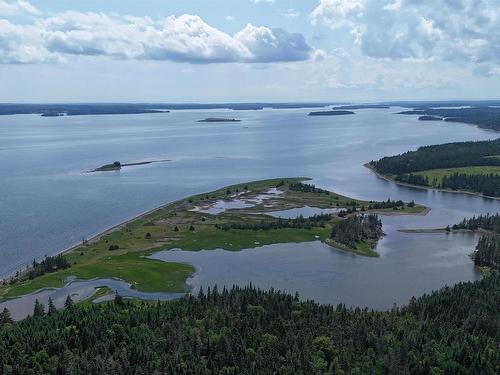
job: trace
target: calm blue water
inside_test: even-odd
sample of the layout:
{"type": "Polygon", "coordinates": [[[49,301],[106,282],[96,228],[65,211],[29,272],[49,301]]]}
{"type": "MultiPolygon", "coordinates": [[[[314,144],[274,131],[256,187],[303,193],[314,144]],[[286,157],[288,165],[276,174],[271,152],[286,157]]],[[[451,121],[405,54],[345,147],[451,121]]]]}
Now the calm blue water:
{"type": "MultiPolygon", "coordinates": [[[[412,234],[399,235],[396,229],[402,227],[434,227],[449,224],[475,214],[499,211],[500,202],[467,195],[435,192],[396,186],[377,177],[363,166],[367,161],[417,148],[421,145],[458,141],[496,138],[497,134],[464,124],[441,122],[418,122],[416,116],[395,115],[399,108],[386,110],[359,110],[355,116],[307,117],[308,110],[220,111],[175,111],[165,114],[59,117],[53,118],[30,115],[0,116],[0,278],[47,254],[54,254],[71,245],[142,212],[187,195],[211,190],[229,184],[252,180],[282,176],[311,176],[317,185],[361,199],[399,199],[415,201],[432,207],[431,213],[425,217],[387,217],[383,219],[387,237],[381,242],[382,258],[393,256],[410,237],[413,248],[404,247],[414,268],[427,261],[426,252],[419,251],[435,242],[435,237],[412,234]],[[156,159],[172,159],[168,162],[126,168],[117,172],[83,173],[88,170],[113,161],[130,162],[156,159]],[[197,123],[198,119],[227,115],[244,120],[238,123],[197,123]]],[[[457,236],[445,242],[450,251],[470,245],[470,241],[457,236]]],[[[440,284],[475,278],[461,269],[447,279],[443,278],[440,284]]],[[[461,262],[471,268],[470,259],[461,257],[461,262]]],[[[353,260],[351,272],[357,272],[357,262],[353,260]]],[[[400,276],[405,278],[405,270],[400,268],[400,276]]]]}

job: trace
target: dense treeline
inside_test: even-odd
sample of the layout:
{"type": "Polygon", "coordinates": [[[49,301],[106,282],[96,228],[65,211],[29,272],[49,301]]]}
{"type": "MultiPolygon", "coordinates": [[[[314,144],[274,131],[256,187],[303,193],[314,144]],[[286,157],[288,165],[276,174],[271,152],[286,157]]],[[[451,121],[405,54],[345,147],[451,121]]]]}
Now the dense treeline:
{"type": "Polygon", "coordinates": [[[357,215],[350,216],[340,222],[332,228],[331,239],[338,243],[340,243],[350,247],[355,248],[359,241],[376,241],[383,235],[382,228],[382,223],[377,214],[363,214],[357,215]]]}
{"type": "Polygon", "coordinates": [[[434,109],[425,109],[426,113],[433,115],[437,115],[445,118],[445,121],[468,123],[477,125],[482,128],[497,130],[500,130],[500,108],[494,107],[479,107],[475,108],[466,108],[452,109],[448,108],[434,109]]]}
{"type": "Polygon", "coordinates": [[[464,142],[460,142],[429,146],[420,147],[415,151],[411,151],[395,156],[385,157],[377,161],[371,161],[369,164],[382,174],[397,175],[408,174],[414,172],[432,169],[462,167],[469,166],[500,166],[500,159],[488,156],[500,155],[500,139],[490,141],[464,142]]]}
{"type": "Polygon", "coordinates": [[[460,190],[468,190],[481,193],[481,194],[489,196],[500,196],[500,175],[496,174],[462,174],[454,173],[448,176],[444,176],[441,183],[438,186],[445,189],[460,190]]]}
{"type": "Polygon", "coordinates": [[[157,373],[180,374],[481,374],[496,374],[500,371],[499,324],[500,276],[495,274],[478,282],[460,284],[411,301],[407,307],[384,312],[320,305],[310,301],[301,302],[297,297],[273,291],[265,292],[249,287],[218,291],[214,289],[196,297],[188,296],[176,301],[152,303],[127,301],[119,297],[113,302],[97,305],[75,305],[49,315],[36,316],[14,324],[7,322],[0,325],[0,374],[28,374],[37,373],[68,374],[148,374],[157,373]]]}
{"type": "Polygon", "coordinates": [[[483,267],[498,268],[500,265],[500,235],[496,233],[481,236],[475,251],[472,255],[475,265],[483,267]]]}
{"type": "Polygon", "coordinates": [[[496,213],[498,214],[492,215],[488,214],[484,215],[475,216],[472,218],[464,218],[462,222],[453,225],[452,228],[456,230],[459,229],[464,229],[475,230],[482,229],[495,232],[500,234],[500,214],[496,213]]]}
{"type": "MultiPolygon", "coordinates": [[[[378,209],[393,208],[397,208],[404,207],[405,203],[401,200],[394,200],[388,199],[387,201],[373,202],[369,203],[368,209],[378,209]]],[[[416,202],[412,201],[408,203],[408,207],[414,207],[416,202]]]]}
{"type": "Polygon", "coordinates": [[[46,273],[54,272],[60,270],[66,269],[70,267],[70,263],[63,257],[64,256],[60,254],[55,256],[47,256],[40,262],[33,260],[31,269],[29,270],[27,275],[31,279],[35,277],[40,276],[46,273]]]}
{"type": "Polygon", "coordinates": [[[33,260],[31,267],[27,268],[26,272],[17,272],[15,276],[11,278],[8,282],[12,284],[24,280],[29,279],[33,279],[36,277],[44,275],[44,274],[66,269],[70,267],[71,265],[63,255],[60,254],[55,256],[47,256],[40,262],[33,260]]]}
{"type": "Polygon", "coordinates": [[[331,193],[327,190],[323,190],[325,189],[318,188],[313,184],[307,184],[300,182],[296,182],[298,183],[293,183],[289,184],[289,188],[290,190],[299,191],[307,193],[320,193],[329,194],[331,193]]]}
{"type": "Polygon", "coordinates": [[[452,226],[453,230],[463,229],[476,230],[481,229],[489,232],[481,237],[472,256],[472,257],[476,266],[487,267],[495,269],[500,267],[500,214],[491,215],[487,214],[471,218],[466,218],[461,222],[452,226]]]}
{"type": "Polygon", "coordinates": [[[215,224],[217,229],[228,230],[232,229],[247,230],[266,230],[286,228],[303,229],[310,229],[314,227],[324,227],[328,221],[332,220],[333,214],[318,214],[305,218],[301,214],[299,217],[291,219],[285,219],[279,218],[276,220],[263,220],[256,222],[227,223],[219,224],[215,224]]]}
{"type": "Polygon", "coordinates": [[[500,196],[500,175],[496,174],[476,174],[454,173],[443,177],[441,182],[433,181],[430,184],[427,176],[416,175],[409,173],[411,174],[400,174],[395,176],[396,181],[423,186],[431,186],[437,188],[456,190],[466,190],[480,193],[487,196],[495,197],[500,196]]]}
{"type": "Polygon", "coordinates": [[[416,185],[426,186],[430,186],[428,177],[427,176],[417,175],[411,173],[409,174],[399,174],[395,176],[395,180],[401,182],[416,185]]]}

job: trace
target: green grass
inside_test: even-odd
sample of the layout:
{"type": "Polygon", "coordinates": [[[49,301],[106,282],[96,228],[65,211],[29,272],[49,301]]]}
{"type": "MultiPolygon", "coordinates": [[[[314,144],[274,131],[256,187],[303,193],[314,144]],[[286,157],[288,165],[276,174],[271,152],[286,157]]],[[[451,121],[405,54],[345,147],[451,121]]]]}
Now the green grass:
{"type": "Polygon", "coordinates": [[[26,294],[47,287],[62,287],[65,281],[68,276],[75,276],[80,279],[90,279],[102,277],[118,278],[134,285],[138,290],[146,292],[181,292],[186,291],[185,281],[194,271],[194,267],[188,264],[176,263],[170,263],[144,258],[142,256],[147,254],[146,252],[142,253],[129,253],[118,256],[113,256],[103,257],[100,261],[95,263],[77,264],[68,269],[63,271],[46,274],[42,276],[16,284],[7,290],[3,297],[11,297],[26,294]]]}
{"type": "Polygon", "coordinates": [[[180,240],[172,244],[169,248],[178,248],[195,251],[203,249],[210,250],[218,248],[222,248],[226,250],[238,250],[276,243],[301,242],[314,241],[317,235],[321,240],[327,239],[331,231],[331,225],[324,228],[300,229],[287,228],[267,230],[242,230],[236,229],[228,230],[204,229],[195,233],[189,233],[180,240]]]}
{"type": "Polygon", "coordinates": [[[379,254],[374,250],[372,248],[368,242],[362,240],[356,242],[356,246],[355,248],[336,242],[332,240],[328,240],[327,243],[336,248],[340,250],[350,252],[359,255],[371,257],[379,257],[379,254]]]}
{"type": "Polygon", "coordinates": [[[451,175],[455,173],[472,175],[495,174],[500,174],[500,166],[471,166],[467,167],[448,168],[428,170],[417,172],[412,173],[418,175],[427,176],[430,185],[435,187],[441,184],[443,177],[451,175]]]}
{"type": "MultiPolygon", "coordinates": [[[[194,268],[187,264],[164,262],[143,257],[157,251],[177,248],[194,251],[220,248],[233,251],[276,243],[299,242],[313,241],[318,238],[324,241],[328,239],[332,227],[339,218],[333,218],[324,228],[300,229],[289,228],[266,230],[218,230],[215,225],[246,222],[275,221],[279,220],[270,216],[255,214],[261,212],[300,207],[305,205],[323,208],[332,207],[346,207],[354,203],[359,207],[368,206],[369,202],[354,199],[333,193],[307,193],[289,190],[288,184],[306,180],[308,178],[279,178],[233,185],[211,192],[197,195],[174,202],[159,208],[103,234],[95,241],[77,246],[63,255],[73,265],[68,269],[44,275],[31,280],[20,281],[12,285],[0,285],[0,298],[19,296],[46,287],[62,287],[68,276],[75,276],[80,279],[104,278],[108,277],[121,279],[133,285],[140,291],[149,292],[181,292],[186,290],[185,280],[194,272],[194,268]],[[235,194],[244,193],[244,198],[252,198],[278,185],[283,192],[282,198],[266,201],[266,205],[272,203],[272,208],[260,205],[244,210],[231,210],[219,215],[213,215],[190,211],[195,207],[210,204],[220,199],[228,199],[235,194]],[[118,250],[109,250],[111,245],[118,246],[118,250]],[[194,231],[188,230],[193,225],[194,231]]],[[[355,249],[343,249],[360,255],[378,256],[367,244],[359,243],[355,249]]],[[[418,206],[413,208],[406,208],[407,213],[417,213],[426,207],[418,206]]]]}

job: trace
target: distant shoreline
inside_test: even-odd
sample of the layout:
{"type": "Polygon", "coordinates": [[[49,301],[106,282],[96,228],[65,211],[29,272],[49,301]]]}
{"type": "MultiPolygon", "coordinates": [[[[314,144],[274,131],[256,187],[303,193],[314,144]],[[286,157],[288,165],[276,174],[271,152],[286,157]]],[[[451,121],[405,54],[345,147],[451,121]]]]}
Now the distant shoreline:
{"type": "Polygon", "coordinates": [[[409,187],[413,188],[443,192],[458,194],[465,194],[479,197],[487,199],[500,200],[500,197],[496,197],[484,195],[483,194],[474,192],[459,190],[444,189],[427,186],[408,184],[410,183],[401,182],[394,179],[377,171],[374,167],[369,164],[371,163],[365,163],[364,166],[370,170],[378,176],[378,177],[401,186],[409,187]]]}

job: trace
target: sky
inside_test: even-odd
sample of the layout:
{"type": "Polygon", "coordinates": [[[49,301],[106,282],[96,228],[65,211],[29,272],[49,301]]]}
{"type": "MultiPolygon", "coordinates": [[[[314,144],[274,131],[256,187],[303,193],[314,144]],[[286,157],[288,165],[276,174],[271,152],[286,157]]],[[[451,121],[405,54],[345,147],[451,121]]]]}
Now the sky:
{"type": "Polygon", "coordinates": [[[500,99],[500,0],[140,0],[0,0],[0,102],[159,102],[170,103],[193,102],[213,103],[218,102],[362,101],[460,99],[500,99]]]}

